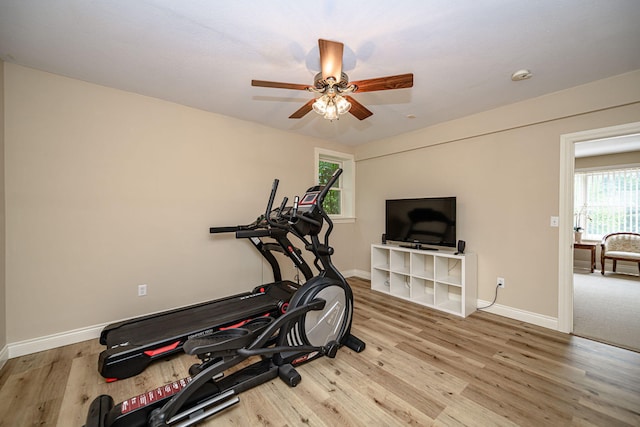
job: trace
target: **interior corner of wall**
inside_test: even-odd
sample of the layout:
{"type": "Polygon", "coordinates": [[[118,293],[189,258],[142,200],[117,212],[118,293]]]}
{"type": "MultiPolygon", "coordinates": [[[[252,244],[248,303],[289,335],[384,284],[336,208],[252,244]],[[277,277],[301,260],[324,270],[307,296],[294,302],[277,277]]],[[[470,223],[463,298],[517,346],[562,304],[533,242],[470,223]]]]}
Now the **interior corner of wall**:
{"type": "Polygon", "coordinates": [[[0,370],[2,369],[8,360],[9,353],[8,346],[9,345],[5,345],[0,352],[0,370]]]}

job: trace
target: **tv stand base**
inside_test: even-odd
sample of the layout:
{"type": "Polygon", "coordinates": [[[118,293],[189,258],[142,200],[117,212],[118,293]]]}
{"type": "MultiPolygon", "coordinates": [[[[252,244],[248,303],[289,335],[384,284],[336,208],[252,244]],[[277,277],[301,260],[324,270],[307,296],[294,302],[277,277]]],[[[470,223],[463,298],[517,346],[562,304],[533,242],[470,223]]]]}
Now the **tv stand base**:
{"type": "Polygon", "coordinates": [[[476,310],[477,296],[477,256],[472,252],[456,255],[443,250],[436,252],[404,248],[396,246],[374,244],[371,248],[371,286],[372,290],[458,316],[465,317],[476,310]]]}

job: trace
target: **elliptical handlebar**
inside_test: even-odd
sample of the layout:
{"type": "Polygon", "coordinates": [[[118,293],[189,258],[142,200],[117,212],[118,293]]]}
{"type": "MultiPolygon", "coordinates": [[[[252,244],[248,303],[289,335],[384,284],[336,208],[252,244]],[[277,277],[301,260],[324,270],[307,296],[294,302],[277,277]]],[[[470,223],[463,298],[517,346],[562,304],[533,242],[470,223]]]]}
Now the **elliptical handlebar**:
{"type": "Polygon", "coordinates": [[[288,197],[285,196],[278,210],[277,217],[277,218],[281,219],[283,217],[283,213],[285,208],[288,201],[288,197]]]}
{"type": "Polygon", "coordinates": [[[344,171],[340,168],[339,168],[335,170],[331,177],[318,196],[318,203],[319,207],[321,207],[324,200],[324,198],[328,192],[338,179],[342,173],[344,171]]]}
{"type": "Polygon", "coordinates": [[[327,222],[328,226],[324,236],[324,243],[326,247],[329,247],[329,236],[333,229],[333,222],[328,214],[324,210],[322,207],[323,201],[324,203],[324,198],[333,185],[334,185],[339,178],[343,171],[343,169],[339,168],[334,172],[329,180],[322,190],[318,197],[318,207],[320,208],[320,212],[325,221],[327,222]]]}
{"type": "MultiPolygon", "coordinates": [[[[285,216],[284,212],[288,201],[288,197],[284,197],[276,216],[277,220],[288,219],[286,225],[280,221],[274,221],[271,214],[273,209],[273,205],[279,184],[279,179],[275,178],[273,182],[272,187],[265,212],[263,218],[270,227],[291,231],[303,240],[305,238],[290,227],[296,220],[301,220],[315,227],[322,227],[322,220],[317,220],[306,215],[298,215],[298,210],[300,199],[297,195],[294,199],[293,206],[290,212],[285,216]]],[[[253,223],[248,225],[243,225],[223,227],[210,227],[210,233],[213,234],[235,232],[237,237],[260,237],[269,235],[268,230],[257,230],[261,217],[253,223]]],[[[327,233],[325,235],[325,244],[328,244],[328,234],[330,234],[333,227],[333,223],[327,213],[323,210],[322,205],[326,196],[329,191],[339,178],[343,171],[342,169],[337,169],[320,191],[317,196],[316,203],[323,220],[327,221],[328,225],[327,233]]]]}
{"type": "MultiPolygon", "coordinates": [[[[275,221],[271,218],[271,214],[273,207],[273,203],[275,199],[276,194],[279,183],[279,179],[274,179],[274,180],[264,216],[266,221],[269,226],[281,229],[288,230],[290,229],[286,225],[280,224],[275,221]]],[[[283,216],[282,212],[283,212],[285,206],[288,201],[288,197],[285,197],[279,208],[278,217],[279,218],[283,216]]]]}
{"type": "Polygon", "coordinates": [[[272,188],[265,212],[265,218],[266,220],[269,224],[270,225],[274,226],[275,222],[271,220],[270,215],[271,212],[273,207],[273,204],[279,183],[279,179],[275,178],[273,183],[272,188]]]}

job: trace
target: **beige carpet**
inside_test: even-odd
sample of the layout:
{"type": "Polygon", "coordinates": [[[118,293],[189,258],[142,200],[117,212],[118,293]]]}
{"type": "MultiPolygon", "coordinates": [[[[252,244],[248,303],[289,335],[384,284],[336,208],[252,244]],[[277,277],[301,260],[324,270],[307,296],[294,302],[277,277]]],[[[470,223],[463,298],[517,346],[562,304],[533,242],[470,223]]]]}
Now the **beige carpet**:
{"type": "Polygon", "coordinates": [[[597,269],[593,274],[574,271],[574,334],[580,336],[626,348],[640,352],[640,278],[636,275],[608,273],[603,277],[597,269]]]}

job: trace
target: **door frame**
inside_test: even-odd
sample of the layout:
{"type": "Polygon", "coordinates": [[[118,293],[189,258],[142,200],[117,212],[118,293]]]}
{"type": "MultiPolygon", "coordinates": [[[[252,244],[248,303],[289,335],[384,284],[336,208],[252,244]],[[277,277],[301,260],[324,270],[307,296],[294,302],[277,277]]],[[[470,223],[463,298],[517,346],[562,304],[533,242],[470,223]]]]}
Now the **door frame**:
{"type": "Polygon", "coordinates": [[[575,144],[581,142],[640,133],[640,122],[635,122],[622,125],[584,131],[561,135],[560,142],[560,178],[559,211],[559,272],[558,281],[559,285],[558,302],[558,330],[567,333],[573,333],[573,211],[574,189],[575,155],[575,144]]]}

